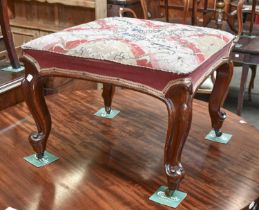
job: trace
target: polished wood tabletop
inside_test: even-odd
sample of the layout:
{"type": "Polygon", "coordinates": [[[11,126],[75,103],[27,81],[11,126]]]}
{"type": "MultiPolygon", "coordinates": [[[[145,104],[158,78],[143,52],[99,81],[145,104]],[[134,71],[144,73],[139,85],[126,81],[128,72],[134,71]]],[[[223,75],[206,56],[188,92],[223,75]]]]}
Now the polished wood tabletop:
{"type": "MultiPolygon", "coordinates": [[[[27,140],[28,135],[35,125],[24,102],[0,112],[0,139],[1,143],[0,152],[0,209],[11,207],[21,210],[48,210],[79,209],[88,210],[171,209],[157,204],[147,199],[162,185],[166,185],[166,179],[163,168],[164,141],[166,133],[167,117],[166,107],[158,100],[146,95],[122,89],[117,91],[114,98],[113,107],[121,111],[120,115],[114,119],[99,118],[93,115],[103,104],[100,91],[78,91],[48,96],[47,101],[50,111],[53,115],[53,127],[49,140],[47,150],[61,159],[43,168],[37,168],[24,161],[23,157],[32,154],[32,149],[27,140]]],[[[232,140],[226,145],[204,140],[211,127],[206,103],[194,100],[192,127],[183,152],[182,161],[186,171],[186,176],[181,185],[181,190],[188,193],[187,197],[177,209],[182,210],[200,209],[227,210],[233,210],[242,209],[258,197],[259,193],[259,133],[253,126],[240,122],[241,118],[227,111],[228,117],[223,127],[223,131],[233,134],[232,140]]]]}

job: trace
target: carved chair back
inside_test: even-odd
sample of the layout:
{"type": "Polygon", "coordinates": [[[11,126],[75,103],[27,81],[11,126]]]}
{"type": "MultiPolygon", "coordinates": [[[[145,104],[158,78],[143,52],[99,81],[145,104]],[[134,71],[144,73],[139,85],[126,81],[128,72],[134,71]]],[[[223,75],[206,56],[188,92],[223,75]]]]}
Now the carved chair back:
{"type": "MultiPolygon", "coordinates": [[[[216,4],[216,6],[215,10],[203,12],[205,13],[203,15],[202,26],[207,27],[214,27],[220,29],[225,30],[236,33],[239,37],[242,34],[243,30],[243,7],[245,0],[237,0],[236,7],[237,8],[233,11],[230,10],[231,6],[231,0],[218,0],[216,4]]],[[[195,10],[193,15],[196,20],[197,18],[197,10],[195,10]]]]}
{"type": "MultiPolygon", "coordinates": [[[[243,32],[247,32],[251,35],[253,33],[255,16],[259,14],[259,4],[257,7],[257,3],[259,3],[259,1],[257,0],[246,0],[244,3],[243,9],[244,17],[243,21],[246,23],[244,28],[245,28],[246,31],[243,32]]],[[[236,10],[236,9],[238,5],[238,1],[236,0],[231,0],[230,3],[228,10],[231,12],[236,10]]],[[[254,32],[257,36],[258,32],[258,26],[254,32]]]]}
{"type": "MultiPolygon", "coordinates": [[[[166,15],[168,12],[168,0],[166,0],[164,1],[165,15],[161,14],[160,9],[160,1],[158,0],[140,0],[143,11],[144,17],[144,19],[154,19],[159,18],[166,15]]],[[[184,3],[183,8],[183,23],[186,23],[187,18],[188,14],[190,0],[183,0],[184,3]]],[[[166,18],[168,22],[168,17],[166,17],[166,18]]]]}

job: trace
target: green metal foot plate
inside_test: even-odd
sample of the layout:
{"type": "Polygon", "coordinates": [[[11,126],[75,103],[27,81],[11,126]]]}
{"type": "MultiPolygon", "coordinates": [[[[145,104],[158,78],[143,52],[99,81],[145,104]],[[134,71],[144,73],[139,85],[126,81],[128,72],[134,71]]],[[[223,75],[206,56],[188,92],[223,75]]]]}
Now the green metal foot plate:
{"type": "Polygon", "coordinates": [[[59,159],[59,158],[50,153],[46,151],[44,153],[44,157],[42,159],[38,159],[36,156],[36,154],[31,155],[23,158],[25,159],[25,160],[31,164],[37,167],[42,167],[51,163],[59,159]]]}
{"type": "Polygon", "coordinates": [[[116,117],[118,115],[120,111],[118,110],[112,109],[110,113],[111,114],[108,114],[106,113],[105,108],[101,108],[100,110],[95,113],[96,116],[105,118],[112,119],[116,117]]]}
{"type": "Polygon", "coordinates": [[[232,136],[231,134],[223,133],[220,137],[216,137],[214,130],[211,130],[207,136],[206,135],[205,139],[216,142],[226,144],[231,140],[232,136]]]}
{"type": "Polygon", "coordinates": [[[173,195],[170,197],[166,196],[165,192],[167,189],[167,187],[166,186],[162,186],[148,199],[157,203],[171,207],[175,208],[184,200],[187,195],[186,193],[179,191],[175,191],[173,195]]]}
{"type": "Polygon", "coordinates": [[[21,67],[16,69],[11,66],[10,66],[0,69],[1,71],[14,72],[15,73],[20,72],[24,70],[24,68],[22,65],[21,67]]]}

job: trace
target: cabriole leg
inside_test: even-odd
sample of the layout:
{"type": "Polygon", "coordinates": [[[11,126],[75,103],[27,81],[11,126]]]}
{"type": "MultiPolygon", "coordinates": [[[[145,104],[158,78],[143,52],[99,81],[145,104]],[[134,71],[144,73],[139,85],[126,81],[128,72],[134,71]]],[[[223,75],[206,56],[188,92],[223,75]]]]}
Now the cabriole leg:
{"type": "Polygon", "coordinates": [[[32,133],[29,137],[29,141],[33,148],[36,153],[37,158],[39,159],[43,158],[46,147],[47,140],[50,132],[51,126],[51,118],[44,98],[43,87],[43,78],[40,77],[36,66],[30,59],[24,57],[21,59],[24,64],[25,68],[25,79],[23,80],[22,85],[25,101],[32,115],[37,126],[37,131],[32,133]]]}
{"type": "Polygon", "coordinates": [[[103,85],[103,89],[102,96],[104,100],[105,110],[107,114],[110,114],[111,110],[111,106],[113,97],[115,91],[115,87],[113,85],[104,83],[103,85]]]}
{"type": "Polygon", "coordinates": [[[168,92],[166,96],[167,100],[166,102],[168,113],[168,127],[165,147],[164,158],[165,170],[167,177],[168,185],[167,196],[171,196],[178,188],[181,181],[184,177],[185,172],[181,163],[181,156],[184,145],[186,140],[189,133],[192,117],[192,86],[180,85],[175,86],[177,87],[172,87],[168,92]]]}
{"type": "Polygon", "coordinates": [[[233,73],[233,64],[231,61],[230,63],[226,63],[222,65],[216,70],[217,74],[213,90],[210,96],[209,103],[209,110],[212,126],[214,130],[217,137],[219,137],[223,134],[220,130],[226,117],[226,113],[220,110],[221,106],[222,107],[228,92],[229,84],[230,84],[233,73]]]}

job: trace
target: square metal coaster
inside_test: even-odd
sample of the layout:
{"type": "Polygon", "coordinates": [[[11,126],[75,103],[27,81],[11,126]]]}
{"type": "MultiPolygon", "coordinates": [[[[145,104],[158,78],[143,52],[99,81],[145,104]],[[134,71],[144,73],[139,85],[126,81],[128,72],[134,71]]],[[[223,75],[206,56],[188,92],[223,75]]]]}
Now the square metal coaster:
{"type": "Polygon", "coordinates": [[[166,186],[162,186],[148,199],[157,203],[171,207],[175,208],[184,200],[187,195],[188,194],[180,191],[175,191],[173,195],[174,196],[168,197],[166,196],[165,192],[167,188],[166,186]]]}
{"type": "Polygon", "coordinates": [[[31,164],[37,167],[42,167],[51,163],[59,159],[59,158],[50,153],[46,151],[45,150],[43,159],[40,159],[40,160],[36,158],[36,154],[31,155],[23,158],[25,159],[25,160],[31,164]]]}
{"type": "Polygon", "coordinates": [[[119,113],[121,111],[113,109],[112,109],[110,113],[111,114],[107,114],[105,110],[105,108],[102,108],[93,115],[95,115],[99,117],[101,117],[111,119],[115,118],[119,113]]]}
{"type": "Polygon", "coordinates": [[[232,135],[231,134],[223,133],[220,137],[216,137],[214,130],[211,130],[207,136],[206,135],[205,139],[216,142],[226,144],[229,142],[232,137],[232,135]]]}
{"type": "Polygon", "coordinates": [[[22,66],[19,68],[15,69],[11,66],[10,66],[0,69],[1,71],[14,72],[15,73],[20,72],[24,70],[24,67],[22,66]]]}

